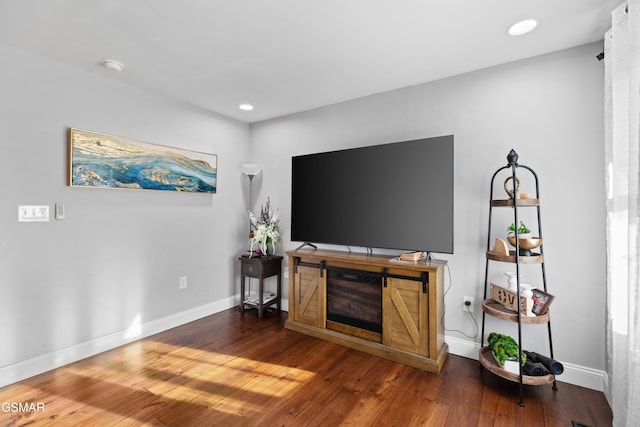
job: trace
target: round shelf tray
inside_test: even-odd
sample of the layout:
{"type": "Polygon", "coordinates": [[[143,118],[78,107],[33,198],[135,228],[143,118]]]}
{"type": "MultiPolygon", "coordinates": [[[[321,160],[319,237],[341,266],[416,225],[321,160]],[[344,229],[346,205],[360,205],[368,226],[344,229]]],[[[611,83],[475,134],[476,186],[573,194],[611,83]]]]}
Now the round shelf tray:
{"type": "MultiPolygon", "coordinates": [[[[513,207],[514,203],[513,202],[514,199],[506,199],[498,200],[500,199],[495,199],[490,201],[490,205],[494,207],[513,207]]],[[[521,207],[530,206],[540,206],[540,199],[517,199],[517,206],[521,207]]]]}
{"type": "MultiPolygon", "coordinates": [[[[483,301],[482,306],[484,312],[494,317],[505,320],[516,322],[518,321],[518,317],[517,313],[505,307],[492,299],[487,299],[483,301]]],[[[543,315],[537,316],[521,316],[521,323],[526,324],[544,324],[549,322],[550,318],[548,312],[543,315]]]]}
{"type": "MultiPolygon", "coordinates": [[[[479,360],[483,367],[484,367],[491,372],[507,380],[515,382],[519,382],[519,375],[506,371],[498,365],[493,356],[489,347],[488,346],[480,349],[479,356],[479,360]]],[[[543,376],[531,376],[523,375],[522,383],[526,385],[542,385],[551,383],[555,380],[555,376],[551,374],[543,376]]]]}
{"type": "MultiPolygon", "coordinates": [[[[487,259],[496,261],[514,263],[516,262],[515,251],[510,251],[509,255],[500,255],[495,253],[491,251],[487,251],[486,254],[487,259]]],[[[518,259],[519,263],[524,264],[539,264],[544,262],[544,255],[539,253],[535,253],[530,256],[519,256],[518,259]]]]}

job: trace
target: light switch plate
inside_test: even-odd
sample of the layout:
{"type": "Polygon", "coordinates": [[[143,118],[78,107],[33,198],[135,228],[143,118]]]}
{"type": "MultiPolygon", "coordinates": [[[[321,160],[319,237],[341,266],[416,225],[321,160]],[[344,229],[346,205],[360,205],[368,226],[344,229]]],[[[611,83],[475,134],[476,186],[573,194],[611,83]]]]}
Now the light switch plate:
{"type": "Polygon", "coordinates": [[[65,205],[63,204],[55,204],[55,219],[60,220],[65,219],[65,205]]]}
{"type": "Polygon", "coordinates": [[[41,205],[18,205],[18,222],[40,222],[49,221],[49,206],[41,205]]]}

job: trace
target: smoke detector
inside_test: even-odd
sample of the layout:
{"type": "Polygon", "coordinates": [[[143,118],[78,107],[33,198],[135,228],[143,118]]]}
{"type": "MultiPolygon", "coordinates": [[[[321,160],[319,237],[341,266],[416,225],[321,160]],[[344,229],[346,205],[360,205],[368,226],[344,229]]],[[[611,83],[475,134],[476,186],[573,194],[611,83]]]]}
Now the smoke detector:
{"type": "Polygon", "coordinates": [[[107,69],[118,72],[121,72],[124,68],[124,64],[118,61],[110,59],[107,59],[103,61],[103,66],[107,69]]]}

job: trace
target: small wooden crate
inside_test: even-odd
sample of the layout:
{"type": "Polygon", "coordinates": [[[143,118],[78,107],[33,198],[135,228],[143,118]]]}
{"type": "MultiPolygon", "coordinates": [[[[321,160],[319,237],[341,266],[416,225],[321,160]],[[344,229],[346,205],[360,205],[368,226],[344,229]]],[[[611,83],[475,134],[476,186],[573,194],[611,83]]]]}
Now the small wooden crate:
{"type": "MultiPolygon", "coordinates": [[[[491,283],[490,286],[491,294],[491,298],[502,305],[506,308],[515,312],[518,310],[517,302],[517,293],[495,283],[491,283]]],[[[524,296],[520,295],[520,309],[523,316],[535,316],[532,311],[533,303],[532,299],[524,296]]]]}

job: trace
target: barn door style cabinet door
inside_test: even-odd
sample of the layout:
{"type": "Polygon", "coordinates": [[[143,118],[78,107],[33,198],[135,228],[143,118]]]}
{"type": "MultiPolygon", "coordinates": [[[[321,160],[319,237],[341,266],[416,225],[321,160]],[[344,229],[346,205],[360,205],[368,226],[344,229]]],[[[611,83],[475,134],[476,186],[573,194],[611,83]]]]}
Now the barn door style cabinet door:
{"type": "Polygon", "coordinates": [[[387,285],[383,290],[383,309],[384,313],[383,332],[383,343],[391,347],[423,355],[428,355],[429,332],[427,328],[429,311],[428,306],[428,293],[423,291],[423,287],[418,281],[398,278],[387,278],[387,285]]]}
{"type": "Polygon", "coordinates": [[[315,263],[303,262],[298,258],[294,260],[294,274],[292,274],[294,287],[293,297],[293,318],[297,321],[316,327],[323,328],[325,320],[325,311],[324,313],[326,290],[326,274],[323,263],[315,263]]]}

